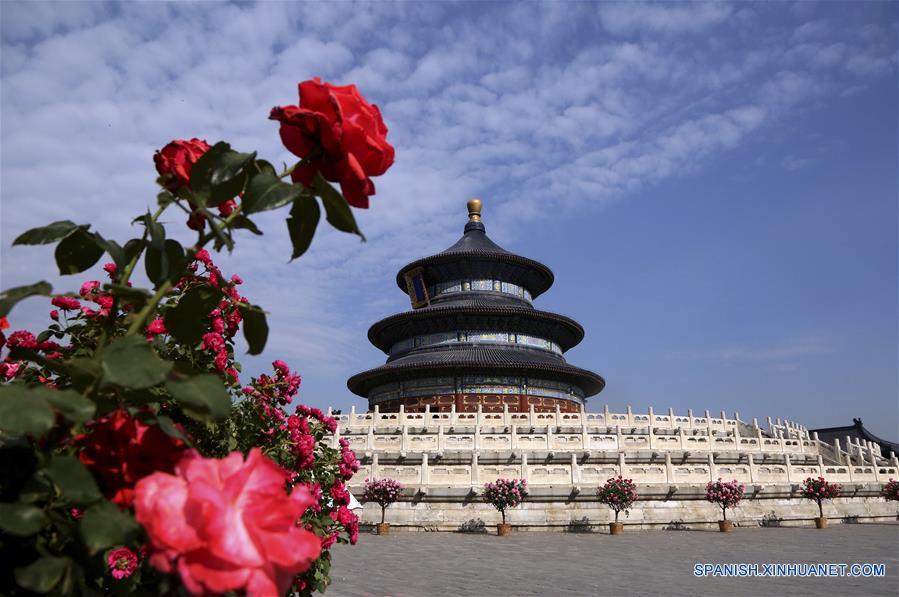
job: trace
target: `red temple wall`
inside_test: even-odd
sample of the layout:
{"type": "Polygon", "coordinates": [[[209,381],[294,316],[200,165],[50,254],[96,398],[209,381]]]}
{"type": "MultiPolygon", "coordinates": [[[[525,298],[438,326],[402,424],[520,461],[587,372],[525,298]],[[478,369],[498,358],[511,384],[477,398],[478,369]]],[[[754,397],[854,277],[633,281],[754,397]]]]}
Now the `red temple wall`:
{"type": "Polygon", "coordinates": [[[446,395],[414,397],[378,402],[379,412],[399,412],[400,403],[404,405],[404,412],[423,412],[429,404],[431,412],[450,412],[454,404],[456,412],[476,412],[480,404],[483,412],[502,412],[504,405],[508,406],[508,412],[529,412],[532,405],[535,412],[555,412],[558,405],[560,412],[573,413],[580,412],[582,406],[576,401],[548,397],[521,395],[497,394],[464,394],[460,395],[446,395]]]}

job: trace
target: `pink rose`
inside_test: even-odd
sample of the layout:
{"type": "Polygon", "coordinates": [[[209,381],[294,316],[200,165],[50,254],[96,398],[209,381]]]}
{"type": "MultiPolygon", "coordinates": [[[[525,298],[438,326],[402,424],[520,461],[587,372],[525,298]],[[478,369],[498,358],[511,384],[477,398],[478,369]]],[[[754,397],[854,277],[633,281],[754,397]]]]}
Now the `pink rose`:
{"type": "Polygon", "coordinates": [[[136,569],[138,564],[138,560],[136,554],[126,547],[122,547],[110,551],[107,556],[107,563],[111,576],[117,580],[119,580],[130,577],[136,569]]]}
{"type": "Polygon", "coordinates": [[[296,522],[306,509],[314,503],[314,497],[305,486],[297,486],[289,496],[284,487],[289,474],[254,447],[245,460],[239,452],[233,452],[224,459],[205,459],[192,450],[176,465],[175,475],[156,473],[141,480],[136,487],[135,518],[146,529],[153,551],[149,562],[165,574],[177,571],[186,589],[194,594],[244,591],[251,596],[284,595],[297,573],[305,571],[320,554],[321,542],[316,535],[297,526],[296,522]]]}

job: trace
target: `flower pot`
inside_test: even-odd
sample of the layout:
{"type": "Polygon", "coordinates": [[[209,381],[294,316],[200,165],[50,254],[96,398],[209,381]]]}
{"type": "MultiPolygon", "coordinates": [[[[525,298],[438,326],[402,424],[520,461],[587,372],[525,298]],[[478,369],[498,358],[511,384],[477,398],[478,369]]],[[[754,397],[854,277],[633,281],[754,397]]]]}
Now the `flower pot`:
{"type": "Polygon", "coordinates": [[[619,535],[623,533],[623,523],[617,522],[609,522],[610,535],[619,535]]]}
{"type": "Polygon", "coordinates": [[[377,535],[388,535],[390,531],[390,523],[376,523],[376,529],[377,535]]]}
{"type": "Polygon", "coordinates": [[[498,536],[506,536],[510,534],[511,530],[511,524],[507,523],[502,523],[497,525],[497,532],[498,536]]]}
{"type": "Polygon", "coordinates": [[[730,532],[733,527],[733,522],[729,520],[719,520],[718,523],[720,532],[730,532]]]}
{"type": "Polygon", "coordinates": [[[815,517],[814,519],[816,527],[816,528],[821,529],[827,528],[828,524],[828,519],[825,517],[815,517]]]}

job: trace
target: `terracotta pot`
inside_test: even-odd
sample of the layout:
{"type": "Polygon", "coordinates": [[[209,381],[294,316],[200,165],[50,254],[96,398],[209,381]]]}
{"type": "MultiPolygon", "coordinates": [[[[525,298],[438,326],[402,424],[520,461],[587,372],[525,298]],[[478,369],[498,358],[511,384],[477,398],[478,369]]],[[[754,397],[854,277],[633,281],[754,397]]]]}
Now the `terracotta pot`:
{"type": "Polygon", "coordinates": [[[609,522],[610,535],[619,535],[623,533],[623,523],[617,522],[609,522]]]}
{"type": "Polygon", "coordinates": [[[719,520],[718,523],[720,532],[730,532],[733,527],[733,522],[729,520],[719,520]]]}
{"type": "Polygon", "coordinates": [[[824,529],[827,528],[828,524],[828,519],[825,517],[815,517],[814,519],[816,527],[816,528],[820,529],[824,529]]]}
{"type": "Polygon", "coordinates": [[[511,524],[507,523],[497,524],[497,532],[498,536],[506,536],[510,534],[511,530],[511,524]]]}
{"type": "Polygon", "coordinates": [[[389,535],[390,529],[390,523],[376,523],[376,529],[377,535],[389,535]]]}

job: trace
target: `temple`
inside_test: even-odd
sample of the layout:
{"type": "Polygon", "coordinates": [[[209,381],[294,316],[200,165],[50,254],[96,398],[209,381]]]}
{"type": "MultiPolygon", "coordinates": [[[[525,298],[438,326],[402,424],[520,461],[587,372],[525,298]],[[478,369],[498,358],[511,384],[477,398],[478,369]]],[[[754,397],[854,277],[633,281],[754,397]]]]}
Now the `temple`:
{"type": "Polygon", "coordinates": [[[461,239],[443,252],[414,261],[398,271],[396,284],[409,294],[413,309],[378,321],[368,330],[369,341],[389,356],[385,365],[354,375],[348,382],[349,390],[368,399],[369,410],[383,412],[423,412],[427,409],[436,412],[508,412],[581,412],[587,398],[600,392],[606,383],[599,374],[567,364],[563,354],[583,340],[584,330],[576,321],[564,316],[534,308],[533,301],[550,288],[554,280],[553,272],[541,263],[504,250],[488,237],[481,216],[482,201],[475,199],[468,202],[469,217],[461,239]]]}
{"type": "MultiPolygon", "coordinates": [[[[355,375],[347,381],[350,390],[368,400],[367,412],[337,413],[339,428],[333,443],[346,442],[361,460],[360,470],[347,485],[359,493],[366,478],[393,478],[405,486],[403,498],[390,509],[391,524],[410,530],[484,530],[487,521],[496,521],[499,513],[476,497],[486,481],[516,477],[528,482],[528,499],[508,515],[519,530],[585,530],[610,519],[610,509],[596,502],[595,487],[618,474],[638,483],[640,499],[627,523],[648,528],[702,528],[714,525],[720,511],[705,499],[705,483],[721,478],[745,483],[747,497],[733,515],[735,525],[810,525],[818,507],[799,496],[803,479],[820,476],[844,485],[844,494],[827,505],[826,514],[847,522],[896,520],[895,507],[879,496],[884,482],[899,475],[896,446],[863,432],[860,421],[854,433],[844,428],[813,431],[796,422],[772,418],[743,420],[738,413],[680,412],[670,409],[586,408],[586,400],[601,391],[606,383],[598,374],[568,364],[563,355],[584,338],[581,326],[567,317],[535,309],[532,302],[551,287],[554,275],[545,265],[502,249],[487,237],[479,200],[471,200],[463,237],[448,250],[407,264],[397,273],[397,285],[410,295],[412,310],[378,321],[369,330],[369,340],[389,356],[385,365],[355,375]]],[[[361,517],[367,524],[380,520],[378,504],[367,505],[361,517]]]]}

